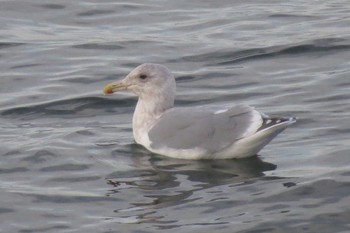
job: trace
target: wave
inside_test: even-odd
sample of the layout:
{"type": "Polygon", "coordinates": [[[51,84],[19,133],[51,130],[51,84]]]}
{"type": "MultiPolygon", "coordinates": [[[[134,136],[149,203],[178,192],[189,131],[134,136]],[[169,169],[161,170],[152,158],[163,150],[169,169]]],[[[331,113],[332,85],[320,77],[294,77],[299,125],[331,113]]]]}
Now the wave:
{"type": "Polygon", "coordinates": [[[73,45],[72,48],[84,49],[99,50],[117,50],[122,49],[125,47],[116,44],[108,43],[103,44],[97,43],[84,43],[86,44],[81,44],[73,45]]]}
{"type": "Polygon", "coordinates": [[[326,38],[324,39],[319,39],[298,44],[294,44],[275,46],[261,48],[257,48],[247,49],[235,51],[218,51],[196,55],[182,57],[183,61],[190,62],[196,61],[197,62],[220,61],[213,64],[212,63],[209,65],[223,65],[239,63],[245,61],[258,59],[270,57],[275,57],[289,55],[295,55],[311,53],[320,52],[328,52],[334,50],[350,50],[350,45],[349,41],[345,39],[335,38],[326,38]]]}
{"type": "Polygon", "coordinates": [[[0,49],[5,48],[13,47],[18,46],[25,45],[26,43],[9,42],[0,42],[0,49]]]}
{"type": "Polygon", "coordinates": [[[22,119],[35,118],[39,116],[42,117],[67,117],[65,116],[74,117],[83,117],[109,114],[111,113],[116,114],[131,112],[135,105],[136,98],[110,99],[99,97],[93,97],[89,96],[87,97],[80,97],[60,100],[56,100],[37,104],[33,104],[3,109],[0,111],[0,115],[7,118],[22,119]]]}

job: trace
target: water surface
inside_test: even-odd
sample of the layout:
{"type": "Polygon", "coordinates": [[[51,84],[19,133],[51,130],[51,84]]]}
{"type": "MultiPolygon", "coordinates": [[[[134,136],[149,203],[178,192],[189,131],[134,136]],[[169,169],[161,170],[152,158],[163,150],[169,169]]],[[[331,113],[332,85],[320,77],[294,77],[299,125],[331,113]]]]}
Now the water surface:
{"type": "Polygon", "coordinates": [[[134,1],[57,1],[53,3],[31,0],[25,1],[1,1],[0,18],[0,141],[0,232],[109,232],[250,232],[348,232],[350,213],[350,151],[349,146],[350,50],[349,5],[347,1],[298,2],[284,3],[270,0],[262,1],[134,1]],[[101,90],[106,83],[121,78],[136,66],[145,62],[161,63],[174,71],[178,84],[176,106],[224,105],[240,103],[249,104],[266,113],[296,116],[298,121],[262,150],[259,156],[250,159],[221,161],[188,161],[172,159],[152,154],[133,143],[131,121],[136,98],[126,92],[104,97],[101,90]]]}

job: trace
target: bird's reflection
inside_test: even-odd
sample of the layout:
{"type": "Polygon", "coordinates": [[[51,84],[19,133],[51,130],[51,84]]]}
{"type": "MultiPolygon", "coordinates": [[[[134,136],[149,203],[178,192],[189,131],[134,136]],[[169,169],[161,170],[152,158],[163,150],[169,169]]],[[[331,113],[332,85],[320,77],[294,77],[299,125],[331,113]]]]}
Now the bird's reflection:
{"type": "Polygon", "coordinates": [[[264,176],[264,172],[276,169],[276,165],[262,161],[258,156],[244,159],[218,160],[187,160],[175,159],[153,154],[137,144],[132,144],[130,147],[135,165],[141,168],[150,169],[151,167],[153,171],[161,173],[178,174],[186,175],[190,181],[199,181],[214,186],[223,183],[224,180],[230,179],[234,179],[233,182],[251,178],[255,178],[264,176]]]}
{"type": "MultiPolygon", "coordinates": [[[[126,171],[116,171],[108,175],[106,179],[108,184],[112,186],[107,195],[117,195],[121,192],[128,192],[132,189],[136,190],[142,197],[134,201],[128,200],[130,205],[129,210],[133,211],[137,210],[138,215],[142,213],[142,221],[159,221],[160,216],[154,216],[153,210],[182,204],[195,201],[194,193],[209,189],[216,189],[220,190],[220,186],[224,185],[239,184],[246,182],[254,182],[264,177],[264,172],[276,169],[276,165],[262,161],[258,156],[246,159],[232,160],[201,160],[199,161],[174,159],[153,154],[148,151],[141,146],[133,144],[124,148],[123,153],[128,152],[130,158],[134,169],[126,171]],[[144,211],[153,215],[147,218],[144,211]]],[[[117,209],[113,212],[121,212],[125,213],[128,210],[122,209],[117,209]]],[[[119,149],[118,153],[122,152],[119,149]]]]}

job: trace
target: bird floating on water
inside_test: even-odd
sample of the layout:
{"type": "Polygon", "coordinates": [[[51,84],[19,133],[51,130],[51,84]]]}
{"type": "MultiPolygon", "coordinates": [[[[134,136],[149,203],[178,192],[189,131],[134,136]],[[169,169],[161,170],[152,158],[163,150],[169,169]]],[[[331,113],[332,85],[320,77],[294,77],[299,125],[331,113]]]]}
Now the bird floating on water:
{"type": "Polygon", "coordinates": [[[124,90],[132,92],[138,96],[138,101],[134,112],[132,124],[133,128],[133,135],[136,143],[141,144],[151,152],[175,158],[186,159],[226,159],[250,157],[255,155],[278,134],[297,120],[292,117],[271,117],[257,111],[252,107],[245,105],[239,105],[217,110],[204,106],[187,108],[186,107],[178,108],[174,107],[174,102],[176,91],[175,77],[164,65],[146,63],[135,68],[123,79],[106,85],[103,90],[105,95],[124,90]]]}

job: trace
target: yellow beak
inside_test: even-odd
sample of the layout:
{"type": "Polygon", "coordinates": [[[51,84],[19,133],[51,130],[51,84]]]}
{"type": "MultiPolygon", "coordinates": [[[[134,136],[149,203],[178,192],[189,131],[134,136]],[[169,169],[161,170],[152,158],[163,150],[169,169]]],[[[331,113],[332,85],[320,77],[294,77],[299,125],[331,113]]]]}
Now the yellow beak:
{"type": "Polygon", "coordinates": [[[111,94],[118,91],[125,90],[130,86],[130,85],[126,83],[122,80],[121,81],[113,82],[106,85],[103,89],[104,94],[111,94]]]}

